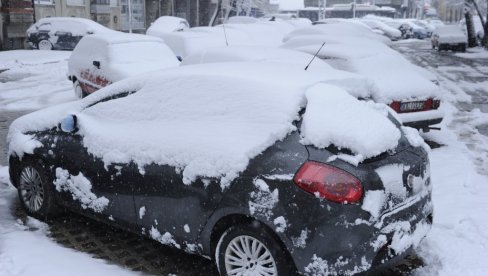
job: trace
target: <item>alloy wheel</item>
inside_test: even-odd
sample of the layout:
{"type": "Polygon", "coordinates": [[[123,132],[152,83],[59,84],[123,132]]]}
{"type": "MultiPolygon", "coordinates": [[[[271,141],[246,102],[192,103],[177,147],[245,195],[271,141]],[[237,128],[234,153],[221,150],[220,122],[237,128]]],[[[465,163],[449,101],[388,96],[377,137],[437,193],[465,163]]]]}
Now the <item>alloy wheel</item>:
{"type": "Polygon", "coordinates": [[[270,251],[262,242],[255,238],[247,235],[241,235],[243,236],[238,236],[231,240],[226,249],[225,254],[225,266],[227,275],[231,276],[244,275],[251,275],[274,276],[278,275],[276,263],[270,251]]]}
{"type": "Polygon", "coordinates": [[[20,175],[20,183],[19,187],[21,195],[23,202],[27,209],[31,212],[38,212],[41,208],[43,204],[44,200],[44,191],[42,183],[42,179],[39,173],[34,167],[28,166],[23,169],[20,175]]]}

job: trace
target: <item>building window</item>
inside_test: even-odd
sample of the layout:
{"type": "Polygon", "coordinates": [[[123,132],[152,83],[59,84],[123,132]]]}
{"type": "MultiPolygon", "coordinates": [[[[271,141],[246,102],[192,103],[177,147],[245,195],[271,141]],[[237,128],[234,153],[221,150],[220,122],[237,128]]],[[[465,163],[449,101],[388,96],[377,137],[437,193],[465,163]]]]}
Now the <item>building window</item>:
{"type": "Polygon", "coordinates": [[[130,1],[132,12],[132,19],[131,30],[140,30],[145,29],[145,0],[121,0],[121,26],[122,30],[129,30],[129,5],[128,1],[130,1]]]}
{"type": "Polygon", "coordinates": [[[34,4],[39,5],[52,5],[54,4],[54,0],[34,0],[34,4]]]}
{"type": "Polygon", "coordinates": [[[85,2],[84,1],[86,0],[67,0],[67,2],[66,2],[68,6],[85,6],[85,2]]]}

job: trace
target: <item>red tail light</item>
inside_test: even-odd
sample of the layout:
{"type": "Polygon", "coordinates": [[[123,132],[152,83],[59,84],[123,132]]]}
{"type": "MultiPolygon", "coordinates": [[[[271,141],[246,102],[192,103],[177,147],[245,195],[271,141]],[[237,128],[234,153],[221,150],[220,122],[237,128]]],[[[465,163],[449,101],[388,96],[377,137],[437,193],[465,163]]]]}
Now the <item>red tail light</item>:
{"type": "Polygon", "coordinates": [[[296,174],[294,178],[294,183],[302,189],[319,197],[332,201],[340,203],[353,203],[358,201],[362,198],[363,190],[362,185],[359,179],[344,171],[335,167],[320,163],[311,161],[305,163],[296,174]]]}

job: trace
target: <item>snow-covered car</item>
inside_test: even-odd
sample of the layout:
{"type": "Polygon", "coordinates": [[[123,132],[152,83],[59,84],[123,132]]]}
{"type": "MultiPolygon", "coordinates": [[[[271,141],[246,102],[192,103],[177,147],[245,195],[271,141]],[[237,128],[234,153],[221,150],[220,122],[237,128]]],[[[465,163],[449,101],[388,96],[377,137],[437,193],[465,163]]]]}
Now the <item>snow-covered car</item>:
{"type": "Polygon", "coordinates": [[[467,47],[467,38],[458,25],[447,25],[445,26],[437,27],[432,36],[431,39],[432,48],[435,49],[437,48],[438,51],[446,50],[458,51],[465,52],[467,47]]]}
{"type": "Polygon", "coordinates": [[[82,37],[92,34],[109,33],[113,32],[113,31],[89,19],[70,17],[49,17],[41,19],[27,29],[27,42],[31,48],[42,50],[73,50],[82,37]]]}
{"type": "Polygon", "coordinates": [[[377,29],[383,31],[384,35],[391,39],[393,41],[395,41],[401,39],[402,35],[401,31],[386,24],[378,20],[370,19],[361,19],[361,21],[373,29],[377,29]]]}
{"type": "Polygon", "coordinates": [[[8,137],[11,183],[17,188],[21,204],[30,216],[43,219],[65,208],[154,239],[163,244],[214,259],[222,276],[239,270],[245,275],[293,275],[295,271],[316,275],[325,275],[331,271],[344,275],[362,272],[398,259],[417,246],[431,228],[432,218],[431,184],[426,146],[416,130],[400,126],[384,105],[359,101],[340,88],[321,83],[323,75],[278,63],[248,63],[240,62],[183,66],[125,80],[113,84],[86,98],[29,114],[14,121],[10,127],[8,137]]]}
{"type": "Polygon", "coordinates": [[[85,36],[78,44],[71,55],[68,64],[68,79],[73,82],[74,90],[77,97],[82,98],[90,94],[107,85],[125,78],[167,68],[179,66],[179,60],[175,55],[161,39],[145,35],[118,33],[115,32],[110,34],[96,35],[85,36]]]}
{"type": "Polygon", "coordinates": [[[369,95],[361,97],[388,105],[397,112],[404,125],[428,131],[432,125],[440,123],[443,118],[443,113],[440,109],[439,89],[431,80],[429,75],[423,74],[419,68],[408,61],[403,56],[386,45],[373,39],[363,39],[355,37],[338,36],[331,38],[327,36],[315,35],[299,36],[288,40],[282,47],[317,55],[335,68],[362,75],[372,81],[375,87],[369,95]],[[318,52],[324,42],[322,49],[318,52]]]}
{"type": "Polygon", "coordinates": [[[291,66],[300,69],[306,69],[307,71],[317,73],[323,75],[322,80],[327,83],[336,85],[344,89],[349,93],[358,98],[363,98],[373,93],[374,85],[369,79],[360,75],[336,69],[331,66],[322,60],[308,53],[280,48],[253,46],[229,46],[225,47],[215,47],[204,49],[186,57],[181,64],[182,66],[198,64],[214,63],[235,62],[283,63],[286,66],[291,66]]]}
{"type": "Polygon", "coordinates": [[[167,33],[184,31],[189,29],[190,25],[186,19],[177,17],[169,16],[161,16],[151,24],[149,28],[147,29],[146,34],[149,35],[159,37],[163,34],[167,33]]]}

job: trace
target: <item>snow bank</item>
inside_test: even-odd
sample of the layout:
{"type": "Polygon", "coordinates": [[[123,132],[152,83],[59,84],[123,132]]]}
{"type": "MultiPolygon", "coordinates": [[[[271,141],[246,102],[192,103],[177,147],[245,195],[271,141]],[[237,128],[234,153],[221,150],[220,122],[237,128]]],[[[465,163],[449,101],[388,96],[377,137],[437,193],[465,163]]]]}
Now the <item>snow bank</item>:
{"type": "Polygon", "coordinates": [[[48,225],[28,217],[25,225],[12,216],[11,211],[18,199],[18,195],[16,189],[8,183],[8,167],[0,167],[0,275],[5,276],[58,275],[71,275],[75,276],[96,275],[118,276],[133,275],[139,275],[139,273],[135,273],[108,263],[102,260],[93,258],[87,254],[63,247],[57,244],[47,237],[49,229],[48,225]]]}
{"type": "Polygon", "coordinates": [[[394,149],[398,145],[398,141],[401,135],[399,130],[396,127],[387,117],[387,111],[383,114],[373,107],[370,103],[357,101],[354,97],[337,88],[326,86],[322,84],[315,86],[307,91],[306,96],[308,102],[301,129],[302,143],[314,145],[319,148],[324,148],[333,145],[350,149],[360,161],[372,157],[376,156],[386,151],[394,149]]]}
{"type": "Polygon", "coordinates": [[[21,50],[15,50],[0,52],[0,71],[7,68],[8,70],[0,73],[0,110],[33,110],[52,105],[75,100],[74,94],[72,92],[72,83],[66,78],[67,63],[72,52],[64,51],[43,51],[21,50]]]}

